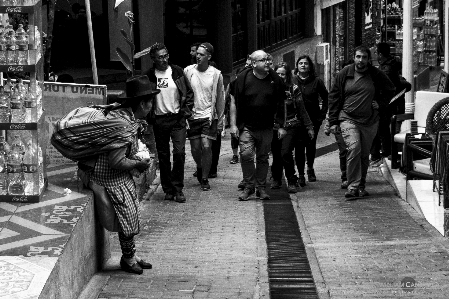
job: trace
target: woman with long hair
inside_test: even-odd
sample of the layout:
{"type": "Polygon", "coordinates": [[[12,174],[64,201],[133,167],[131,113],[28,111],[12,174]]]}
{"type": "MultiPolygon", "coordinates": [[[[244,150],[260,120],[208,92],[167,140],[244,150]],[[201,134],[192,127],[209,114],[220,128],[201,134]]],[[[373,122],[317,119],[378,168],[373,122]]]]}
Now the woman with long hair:
{"type": "Polygon", "coordinates": [[[280,140],[277,138],[277,134],[273,136],[272,148],[273,162],[271,167],[272,171],[273,181],[272,188],[276,186],[277,181],[280,188],[280,180],[282,176],[282,168],[284,168],[288,186],[288,192],[293,193],[298,192],[298,178],[295,173],[295,164],[293,158],[293,150],[300,145],[301,141],[300,135],[304,127],[307,128],[310,138],[314,137],[313,125],[306,111],[299,89],[292,81],[292,74],[291,69],[287,63],[283,62],[276,65],[274,69],[283,80],[286,86],[286,99],[284,105],[284,128],[287,132],[285,136],[280,140]]]}
{"type": "Polygon", "coordinates": [[[309,182],[316,182],[316,176],[314,170],[314,163],[316,152],[316,146],[317,136],[321,125],[326,116],[328,108],[328,92],[323,81],[315,74],[314,64],[310,57],[306,55],[301,55],[296,62],[296,67],[294,72],[293,83],[297,85],[302,95],[305,107],[314,127],[314,137],[310,140],[303,131],[303,141],[295,152],[295,156],[299,173],[299,184],[302,188],[306,185],[304,173],[305,164],[307,158],[307,174],[309,182]]]}

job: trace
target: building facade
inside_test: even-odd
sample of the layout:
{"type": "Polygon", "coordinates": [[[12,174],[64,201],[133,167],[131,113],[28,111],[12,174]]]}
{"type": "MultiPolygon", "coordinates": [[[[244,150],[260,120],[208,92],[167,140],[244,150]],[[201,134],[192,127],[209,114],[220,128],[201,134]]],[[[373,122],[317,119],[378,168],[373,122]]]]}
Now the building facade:
{"type": "MultiPolygon", "coordinates": [[[[150,46],[156,41],[165,43],[170,53],[170,61],[183,67],[190,64],[189,52],[191,43],[209,41],[215,48],[213,59],[227,79],[237,67],[244,65],[247,55],[258,49],[263,49],[272,55],[275,63],[286,61],[294,67],[295,59],[304,53],[311,56],[313,60],[317,61],[317,47],[321,42],[321,2],[314,0],[218,0],[212,1],[202,0],[137,0],[121,3],[117,10],[112,9],[116,0],[108,0],[108,10],[110,50],[109,56],[111,61],[118,60],[115,51],[115,46],[126,47],[119,30],[128,27],[124,12],[133,11],[136,18],[135,40],[137,44],[136,51],[142,50],[150,46]]],[[[144,70],[151,66],[151,60],[146,55],[140,62],[139,67],[144,70]]]]}

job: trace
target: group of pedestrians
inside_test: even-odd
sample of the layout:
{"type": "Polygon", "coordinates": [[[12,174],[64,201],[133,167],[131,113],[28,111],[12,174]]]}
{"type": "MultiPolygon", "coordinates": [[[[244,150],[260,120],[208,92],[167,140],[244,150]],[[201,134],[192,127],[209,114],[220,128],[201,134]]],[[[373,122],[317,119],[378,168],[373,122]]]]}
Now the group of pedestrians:
{"type": "Polygon", "coordinates": [[[315,74],[313,61],[308,55],[299,56],[293,72],[287,63],[281,62],[273,67],[272,56],[260,49],[249,55],[245,67],[239,70],[225,90],[221,73],[217,68],[211,65],[211,59],[214,49],[210,43],[192,45],[191,55],[196,57],[196,62],[183,69],[168,62],[169,57],[167,48],[162,44],[156,43],[151,49],[150,54],[155,66],[146,73],[161,91],[156,97],[153,113],[148,119],[153,125],[160,170],[161,184],[167,200],[186,202],[183,190],[186,135],[190,142],[192,155],[196,164],[195,175],[203,191],[210,190],[209,177],[216,177],[217,154],[214,161],[213,173],[210,173],[214,152],[219,151],[220,143],[217,139],[218,133],[224,129],[224,112],[228,109],[233,156],[230,163],[241,163],[243,180],[237,185],[242,191],[238,199],[246,202],[254,192],[259,199],[270,199],[266,191],[270,151],[273,158],[271,169],[272,176],[271,189],[281,188],[283,172],[287,180],[287,189],[291,194],[306,186],[306,175],[309,182],[317,181],[314,165],[318,132],[329,110],[328,128],[336,137],[341,149],[342,188],[349,188],[345,196],[349,198],[369,195],[365,188],[370,149],[379,127],[379,110],[386,106],[396,88],[384,73],[370,64],[370,49],[362,47],[356,49],[353,62],[338,73],[330,94],[327,90],[323,81],[315,74]],[[170,162],[170,138],[173,144],[173,166],[170,162]]]}
{"type": "Polygon", "coordinates": [[[239,186],[242,190],[238,200],[247,201],[254,193],[259,198],[265,200],[270,198],[266,191],[270,150],[273,158],[271,188],[280,188],[284,171],[289,192],[297,192],[298,188],[304,187],[306,174],[310,183],[317,180],[314,169],[317,136],[322,123],[328,113],[325,132],[334,134],[340,149],[340,165],[342,169],[342,188],[347,188],[345,196],[348,200],[369,195],[365,188],[371,146],[378,131],[380,116],[398,89],[385,73],[370,64],[371,54],[367,47],[355,48],[354,60],[337,74],[329,94],[323,82],[315,75],[312,59],[306,55],[298,58],[293,73],[287,63],[282,62],[272,67],[272,57],[260,49],[249,55],[246,64],[231,81],[225,91],[221,72],[210,63],[215,48],[209,43],[200,43],[195,50],[196,62],[184,69],[169,63],[169,51],[161,42],[151,46],[150,55],[154,65],[145,74],[129,78],[126,83],[126,96],[122,105],[107,108],[106,117],[114,119],[120,123],[118,135],[119,139],[110,152],[101,153],[94,162],[87,165],[91,181],[105,188],[117,215],[119,226],[119,240],[123,254],[120,263],[121,268],[128,272],[140,274],[146,269],[151,269],[152,265],[135,254],[134,236],[140,232],[139,205],[130,170],[143,171],[149,166],[149,159],[137,160],[132,157],[137,151],[137,140],[144,130],[144,125],[140,119],[145,119],[152,124],[158,153],[161,184],[166,200],[173,200],[180,203],[187,202],[184,193],[185,141],[190,139],[192,155],[196,164],[196,176],[203,191],[211,190],[208,180],[213,159],[213,146],[220,147],[219,143],[214,143],[223,127],[225,110],[228,108],[233,156],[231,163],[241,163],[243,179],[239,186]],[[173,148],[173,164],[170,155],[170,140],[173,148]]]}

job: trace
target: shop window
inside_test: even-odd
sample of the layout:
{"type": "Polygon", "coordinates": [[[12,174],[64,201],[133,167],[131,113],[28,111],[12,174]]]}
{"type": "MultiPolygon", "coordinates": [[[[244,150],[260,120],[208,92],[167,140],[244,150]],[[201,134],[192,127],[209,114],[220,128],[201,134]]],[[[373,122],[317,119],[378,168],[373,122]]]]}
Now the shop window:
{"type": "Polygon", "coordinates": [[[278,48],[302,37],[303,33],[304,23],[303,25],[305,11],[304,10],[304,0],[257,0],[257,48],[269,50],[278,48]]]}
{"type": "Polygon", "coordinates": [[[247,36],[246,0],[231,0],[232,12],[232,48],[233,60],[234,64],[238,64],[243,62],[246,60],[247,48],[248,41],[247,36]]]}

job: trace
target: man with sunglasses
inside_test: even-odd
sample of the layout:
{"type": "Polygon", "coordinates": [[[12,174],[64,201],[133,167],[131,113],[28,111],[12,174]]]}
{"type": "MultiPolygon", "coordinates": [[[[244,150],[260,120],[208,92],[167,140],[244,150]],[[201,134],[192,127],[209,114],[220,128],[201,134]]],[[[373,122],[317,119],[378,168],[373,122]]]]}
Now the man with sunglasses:
{"type": "Polygon", "coordinates": [[[247,201],[252,194],[256,192],[256,196],[264,200],[271,199],[265,190],[269,164],[268,159],[273,135],[272,131],[275,122],[279,125],[278,136],[279,140],[287,133],[283,127],[284,101],[286,97],[285,86],[282,80],[270,66],[270,56],[262,50],[257,50],[250,55],[252,68],[242,71],[231,84],[230,92],[231,96],[230,113],[230,133],[239,136],[239,143],[242,169],[245,188],[239,197],[239,201],[247,201]],[[256,165],[254,165],[254,156],[256,156],[256,165]]]}
{"type": "Polygon", "coordinates": [[[161,92],[156,96],[155,104],[153,110],[146,119],[153,124],[153,128],[158,155],[161,183],[165,195],[165,199],[183,203],[186,199],[183,193],[184,181],[185,150],[186,134],[186,120],[192,115],[193,103],[193,92],[189,83],[186,79],[184,75],[183,69],[168,62],[169,56],[167,48],[162,43],[155,43],[150,50],[150,56],[153,61],[153,66],[146,74],[149,78],[151,82],[155,83],[161,92]],[[170,161],[170,137],[173,144],[173,167],[170,161]]]}

